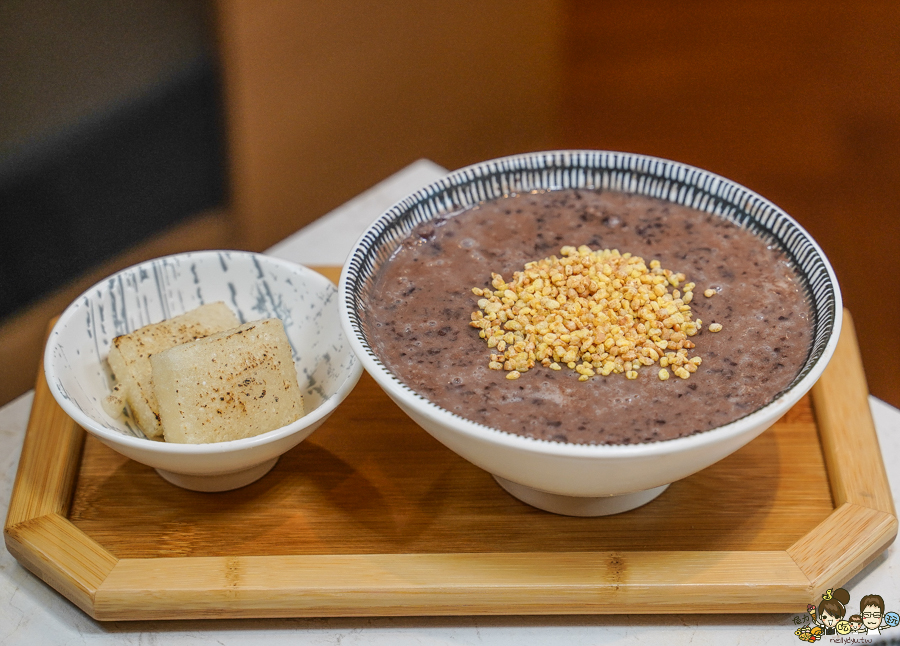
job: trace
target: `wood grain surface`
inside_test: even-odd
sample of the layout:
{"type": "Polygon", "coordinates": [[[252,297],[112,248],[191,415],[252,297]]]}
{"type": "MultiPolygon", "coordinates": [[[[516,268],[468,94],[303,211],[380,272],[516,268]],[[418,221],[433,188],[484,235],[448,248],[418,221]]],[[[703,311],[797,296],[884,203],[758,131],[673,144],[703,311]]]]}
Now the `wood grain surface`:
{"type": "Polygon", "coordinates": [[[130,460],[88,437],[70,515],[71,522],[120,558],[310,554],[380,554],[482,552],[577,552],[603,550],[783,550],[814,528],[833,511],[827,476],[808,399],[794,408],[788,417],[740,451],[704,471],[672,485],[657,501],[629,513],[603,518],[572,518],[542,512],[509,496],[484,472],[441,445],[397,408],[366,373],[355,390],[327,422],[308,439],[283,456],[268,476],[242,489],[222,494],[190,492],[163,481],[153,469],[130,460]]]}
{"type": "Polygon", "coordinates": [[[804,398],[768,431],[729,458],[670,486],[660,498],[634,511],[603,518],[570,518],[535,510],[504,493],[488,474],[457,457],[408,419],[366,374],[341,407],[313,436],[283,456],[270,474],[241,490],[215,494],[184,491],[164,481],[151,469],[127,459],[87,437],[61,413],[40,378],[5,529],[6,546],[21,563],[93,617],[103,620],[245,617],[620,613],[800,612],[828,587],[840,586],[893,542],[898,527],[868,406],[858,384],[834,391],[834,380],[858,379],[861,371],[851,320],[847,318],[840,346],[812,400],[804,398]]]}

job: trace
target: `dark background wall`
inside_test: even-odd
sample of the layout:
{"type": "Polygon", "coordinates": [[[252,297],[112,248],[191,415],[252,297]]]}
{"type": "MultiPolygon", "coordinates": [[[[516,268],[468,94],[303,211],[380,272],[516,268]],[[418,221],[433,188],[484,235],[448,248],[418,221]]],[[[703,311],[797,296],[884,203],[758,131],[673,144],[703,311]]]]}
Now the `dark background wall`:
{"type": "Polygon", "coordinates": [[[0,242],[0,321],[101,263],[190,216],[225,202],[225,150],[221,114],[221,90],[206,6],[195,0],[180,2],[148,0],[139,3],[92,0],[47,3],[42,0],[14,0],[0,3],[0,242]]]}

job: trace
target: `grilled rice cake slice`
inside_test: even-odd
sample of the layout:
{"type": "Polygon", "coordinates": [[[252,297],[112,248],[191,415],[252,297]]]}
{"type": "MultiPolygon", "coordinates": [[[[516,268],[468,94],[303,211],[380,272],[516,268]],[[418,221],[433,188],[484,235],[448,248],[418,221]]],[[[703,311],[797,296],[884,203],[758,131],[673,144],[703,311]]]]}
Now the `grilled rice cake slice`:
{"type": "Polygon", "coordinates": [[[303,416],[304,408],[290,345],[282,323],[278,318],[246,323],[236,328],[174,347],[151,357],[153,384],[166,441],[178,443],[211,443],[252,437],[288,425],[303,416]]]}
{"type": "Polygon", "coordinates": [[[121,415],[123,404],[127,404],[135,421],[148,438],[162,439],[163,433],[158,416],[158,405],[152,388],[150,356],[180,344],[236,327],[241,322],[223,301],[203,305],[184,314],[153,324],[145,326],[131,333],[114,338],[108,360],[117,382],[110,397],[104,402],[104,406],[111,415],[121,415]]]}

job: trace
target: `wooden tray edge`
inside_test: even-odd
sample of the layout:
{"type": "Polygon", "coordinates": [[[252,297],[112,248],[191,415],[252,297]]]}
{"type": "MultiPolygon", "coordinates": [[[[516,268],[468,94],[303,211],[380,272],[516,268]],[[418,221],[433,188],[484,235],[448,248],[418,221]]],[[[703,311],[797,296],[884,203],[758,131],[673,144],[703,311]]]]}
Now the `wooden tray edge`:
{"type": "Polygon", "coordinates": [[[110,620],[236,617],[451,615],[608,614],[627,612],[711,613],[760,611],[789,612],[804,607],[808,596],[808,580],[784,551],[754,552],[681,552],[675,560],[670,552],[618,552],[485,554],[329,555],[269,557],[221,557],[154,559],[121,559],[96,593],[94,611],[97,619],[110,620]]]}
{"type": "Polygon", "coordinates": [[[7,549],[21,564],[63,595],[88,614],[94,617],[94,605],[96,592],[117,564],[117,559],[61,515],[53,513],[39,518],[33,518],[12,527],[6,527],[4,532],[7,549]]]}
{"type": "Polygon", "coordinates": [[[809,578],[812,592],[816,598],[827,589],[845,583],[894,541],[898,530],[898,522],[885,467],[869,405],[866,381],[851,313],[845,309],[843,313],[843,325],[836,350],[828,366],[812,389],[812,402],[836,510],[809,533],[786,551],[809,578]]]}
{"type": "Polygon", "coordinates": [[[846,503],[831,514],[812,531],[788,548],[787,553],[810,581],[810,588],[817,599],[826,589],[841,586],[862,569],[893,542],[898,532],[898,522],[895,516],[882,511],[846,503]]]}
{"type": "Polygon", "coordinates": [[[55,403],[42,369],[36,381],[34,399],[12,492],[5,525],[7,529],[34,518],[54,513],[67,515],[80,463],[86,433],[55,403]]]}
{"type": "Polygon", "coordinates": [[[812,401],[836,507],[849,503],[881,511],[896,516],[889,483],[868,400],[868,389],[852,317],[848,311],[844,309],[842,331],[834,354],[828,366],[811,390],[812,401]]]}

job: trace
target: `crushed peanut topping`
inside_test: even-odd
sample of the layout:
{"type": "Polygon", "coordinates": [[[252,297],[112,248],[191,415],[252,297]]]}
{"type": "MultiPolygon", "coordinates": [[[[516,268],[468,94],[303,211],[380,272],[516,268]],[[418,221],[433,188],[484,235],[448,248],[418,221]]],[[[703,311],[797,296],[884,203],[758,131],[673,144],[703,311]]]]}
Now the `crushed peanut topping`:
{"type": "Polygon", "coordinates": [[[722,324],[717,323],[713,323],[708,326],[709,331],[712,332],[718,332],[722,330],[723,328],[722,324]]]}
{"type": "Polygon", "coordinates": [[[714,289],[710,288],[711,289],[706,289],[704,292],[704,296],[707,298],[711,298],[718,292],[714,289]]]}
{"type": "Polygon", "coordinates": [[[554,256],[526,264],[524,270],[515,272],[509,284],[497,273],[492,274],[492,289],[475,287],[472,291],[478,298],[478,310],[472,313],[470,325],[477,329],[491,350],[489,369],[508,371],[507,379],[515,379],[538,363],[553,370],[561,370],[561,363],[578,373],[580,382],[596,376],[624,373],[628,379],[637,379],[641,367],[660,363],[660,380],[668,379],[667,367],[684,380],[701,364],[700,357],[688,358],[688,350],[695,347],[690,338],[700,333],[702,321],[692,319],[690,303],[693,298],[694,283],[684,283],[686,276],[661,267],[658,259],[646,264],[643,258],[614,250],[593,251],[587,246],[576,247],[566,246],[561,249],[561,259],[554,256]]]}

